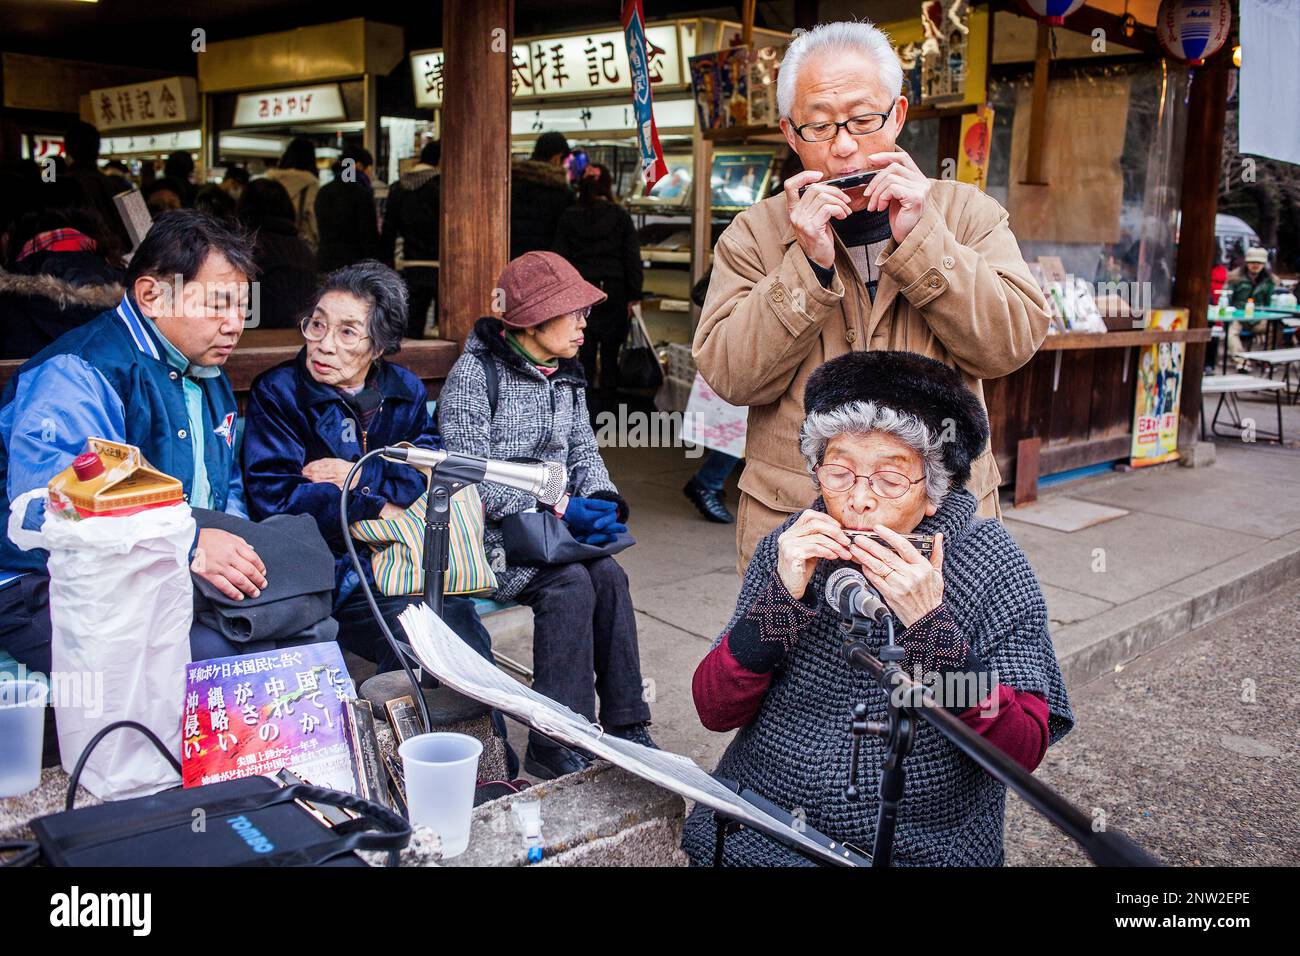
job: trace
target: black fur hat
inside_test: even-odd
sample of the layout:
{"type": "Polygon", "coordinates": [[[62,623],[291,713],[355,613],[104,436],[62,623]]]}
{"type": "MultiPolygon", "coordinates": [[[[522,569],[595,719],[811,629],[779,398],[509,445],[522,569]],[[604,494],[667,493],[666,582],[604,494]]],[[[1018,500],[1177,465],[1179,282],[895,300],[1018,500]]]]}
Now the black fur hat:
{"type": "Polygon", "coordinates": [[[943,444],[943,460],[958,487],[969,479],[972,460],[982,452],[989,436],[988,417],[980,402],[956,370],[938,361],[915,353],[900,351],[854,351],[823,363],[809,376],[804,393],[805,414],[828,412],[854,401],[872,402],[917,417],[936,435],[951,434],[954,439],[943,444]]]}

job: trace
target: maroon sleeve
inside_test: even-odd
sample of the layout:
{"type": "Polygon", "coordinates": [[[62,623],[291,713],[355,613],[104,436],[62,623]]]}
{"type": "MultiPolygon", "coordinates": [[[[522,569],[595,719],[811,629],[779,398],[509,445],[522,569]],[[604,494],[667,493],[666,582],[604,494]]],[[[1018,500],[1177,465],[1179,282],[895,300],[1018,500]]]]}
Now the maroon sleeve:
{"type": "Polygon", "coordinates": [[[714,731],[728,731],[746,724],[757,711],[772,679],[772,673],[757,673],[742,666],[733,655],[730,648],[730,635],[726,635],[698,665],[692,680],[693,696],[701,722],[707,729],[714,731]]]}
{"type": "Polygon", "coordinates": [[[966,725],[1018,762],[1029,772],[1033,772],[1046,752],[1049,743],[1048,720],[1048,707],[1044,697],[1036,693],[1020,691],[1006,684],[998,684],[995,710],[992,696],[977,706],[964,711],[958,716],[966,725]]]}

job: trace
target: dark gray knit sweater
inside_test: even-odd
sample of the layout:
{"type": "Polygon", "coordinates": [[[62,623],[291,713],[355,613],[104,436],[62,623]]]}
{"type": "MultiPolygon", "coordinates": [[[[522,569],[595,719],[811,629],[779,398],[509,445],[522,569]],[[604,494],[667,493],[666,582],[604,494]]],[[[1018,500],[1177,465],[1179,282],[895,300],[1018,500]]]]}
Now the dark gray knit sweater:
{"type": "MultiPolygon", "coordinates": [[[[855,703],[866,702],[870,721],[887,718],[886,696],[872,677],[849,668],[840,655],[842,639],[838,617],[821,598],[832,563],[820,562],[802,602],[789,597],[777,576],[777,538],[798,516],[794,515],[761,542],[746,573],[734,617],[715,645],[745,617],[759,612],[767,621],[799,622],[783,641],[788,647],[756,716],[739,731],[720,761],[715,774],[736,781],[792,812],[802,810],[810,827],[870,851],[875,831],[880,766],[885,747],[883,739],[868,735],[863,744],[861,800],[852,804],[843,797],[851,748],[850,715],[855,703]]],[[[1074,720],[1051,641],[1044,598],[1027,559],[1000,522],[973,518],[977,502],[966,490],[952,492],[935,515],[922,522],[917,533],[944,533],[944,602],[962,638],[1002,684],[1043,695],[1048,704],[1050,744],[1072,729],[1074,720]]],[[[905,766],[907,777],[893,848],[895,865],[1002,865],[1005,789],[927,724],[921,721],[905,766]]],[[[804,859],[755,831],[746,829],[727,837],[724,861],[727,865],[768,866],[804,864],[804,859]]],[[[683,847],[695,865],[711,865],[715,832],[711,811],[698,805],[686,821],[683,847]]],[[[883,626],[867,643],[877,649],[886,639],[883,626]]],[[[820,498],[813,508],[825,510],[820,498]]]]}

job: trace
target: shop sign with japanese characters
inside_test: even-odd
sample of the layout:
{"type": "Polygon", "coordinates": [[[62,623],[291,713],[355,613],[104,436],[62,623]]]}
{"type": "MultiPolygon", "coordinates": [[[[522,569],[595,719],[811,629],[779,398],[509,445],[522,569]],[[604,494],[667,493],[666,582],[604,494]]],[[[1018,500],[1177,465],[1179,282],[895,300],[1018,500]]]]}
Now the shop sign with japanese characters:
{"type": "Polygon", "coordinates": [[[92,90],[89,96],[94,125],[102,132],[107,130],[177,124],[195,122],[198,118],[196,84],[194,78],[177,76],[149,82],[92,90]]]}
{"type": "Polygon", "coordinates": [[[325,84],[306,88],[284,89],[240,94],[236,101],[234,124],[235,128],[292,124],[344,121],[348,119],[339,84],[325,84]]]}

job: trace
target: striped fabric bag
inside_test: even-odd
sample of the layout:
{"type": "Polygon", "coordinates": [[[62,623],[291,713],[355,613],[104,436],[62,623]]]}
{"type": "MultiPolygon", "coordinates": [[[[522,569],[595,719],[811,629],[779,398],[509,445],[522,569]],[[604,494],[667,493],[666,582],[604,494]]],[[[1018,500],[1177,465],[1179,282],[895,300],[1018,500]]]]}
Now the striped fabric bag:
{"type": "MultiPolygon", "coordinates": [[[[427,493],[422,495],[398,518],[365,520],[352,523],[350,528],[353,538],[370,546],[373,575],[380,591],[385,596],[420,595],[424,589],[423,552],[425,515],[427,504],[427,493]]],[[[483,507],[476,487],[470,484],[452,496],[449,515],[450,535],[450,567],[445,573],[445,595],[477,594],[494,591],[498,586],[483,545],[484,523],[483,507]]]]}

